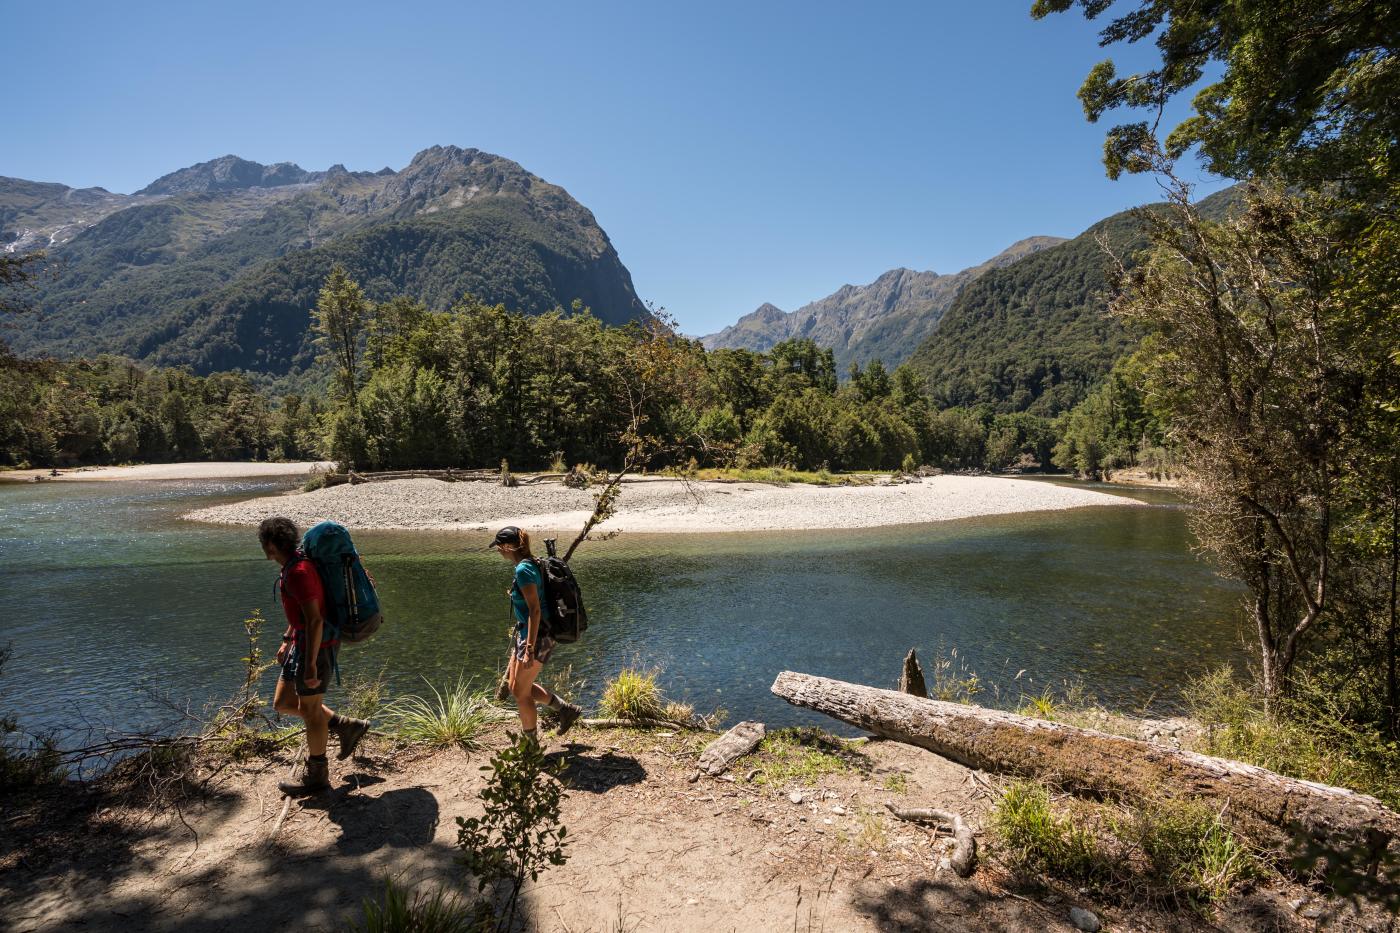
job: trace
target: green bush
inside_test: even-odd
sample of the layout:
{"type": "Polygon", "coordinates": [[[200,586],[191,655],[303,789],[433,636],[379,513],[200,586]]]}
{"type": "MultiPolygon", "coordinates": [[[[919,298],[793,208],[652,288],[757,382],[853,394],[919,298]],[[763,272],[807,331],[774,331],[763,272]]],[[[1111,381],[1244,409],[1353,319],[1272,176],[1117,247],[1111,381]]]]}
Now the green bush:
{"type": "Polygon", "coordinates": [[[1274,710],[1267,710],[1261,696],[1237,680],[1232,669],[1226,665],[1190,682],[1183,692],[1191,713],[1206,729],[1203,752],[1257,765],[1293,777],[1344,787],[1374,796],[1393,807],[1400,806],[1400,745],[1357,721],[1347,708],[1347,698],[1335,691],[1321,689],[1304,674],[1297,677],[1292,695],[1277,701],[1274,710]]]}
{"type": "Polygon", "coordinates": [[[1236,885],[1259,874],[1260,870],[1255,856],[1226,825],[1218,812],[1199,802],[1185,801],[1148,801],[1131,809],[1129,819],[1114,828],[1117,834],[1138,847],[1146,859],[1151,887],[1164,898],[1197,906],[1204,906],[1224,900],[1236,885]]]}
{"type": "Polygon", "coordinates": [[[544,755],[538,744],[525,736],[512,736],[512,745],[498,752],[482,770],[492,773],[480,796],[485,808],[481,817],[457,818],[459,861],[476,880],[479,893],[491,888],[497,901],[505,901],[497,913],[496,930],[513,930],[519,892],[527,877],[534,882],[545,869],[566,863],[567,829],[560,823],[560,806],[565,793],[556,772],[546,767],[544,755]]]}

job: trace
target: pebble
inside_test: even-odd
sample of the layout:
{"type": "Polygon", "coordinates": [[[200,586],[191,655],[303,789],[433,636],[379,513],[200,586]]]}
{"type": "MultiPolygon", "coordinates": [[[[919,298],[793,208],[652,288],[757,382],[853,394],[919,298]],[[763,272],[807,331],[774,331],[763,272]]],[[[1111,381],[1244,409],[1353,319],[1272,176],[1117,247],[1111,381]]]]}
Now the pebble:
{"type": "Polygon", "coordinates": [[[839,805],[834,805],[830,808],[832,813],[839,815],[843,815],[847,812],[845,808],[839,805]]]}
{"type": "Polygon", "coordinates": [[[1085,909],[1077,907],[1071,907],[1069,911],[1069,919],[1076,929],[1090,933],[1097,933],[1101,928],[1101,922],[1095,914],[1085,909]]]}
{"type": "Polygon", "coordinates": [[[794,804],[800,805],[803,801],[804,797],[802,793],[795,791],[789,794],[789,800],[794,804]]]}

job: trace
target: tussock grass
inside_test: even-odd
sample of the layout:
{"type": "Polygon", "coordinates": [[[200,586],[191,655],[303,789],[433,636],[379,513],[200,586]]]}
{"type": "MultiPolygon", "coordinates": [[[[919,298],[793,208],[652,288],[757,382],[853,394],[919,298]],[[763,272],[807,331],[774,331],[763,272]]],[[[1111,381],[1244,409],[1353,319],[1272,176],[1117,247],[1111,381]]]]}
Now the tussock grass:
{"type": "Polygon", "coordinates": [[[398,698],[384,707],[381,718],[386,729],[407,741],[441,747],[456,745],[470,751],[480,747],[482,735],[490,725],[512,719],[510,712],[495,704],[488,690],[476,688],[472,682],[460,677],[453,686],[442,691],[429,683],[432,698],[411,695],[398,698]]]}
{"type": "Polygon", "coordinates": [[[635,720],[670,718],[667,707],[657,683],[658,670],[629,667],[622,670],[606,684],[600,704],[601,711],[605,717],[611,718],[635,720]]]}
{"type": "Polygon", "coordinates": [[[1068,818],[1054,813],[1048,788],[1035,782],[1019,781],[1008,786],[993,812],[992,823],[1003,859],[1015,870],[1039,873],[1080,883],[1099,883],[1108,879],[1108,866],[1093,833],[1068,818]]]}

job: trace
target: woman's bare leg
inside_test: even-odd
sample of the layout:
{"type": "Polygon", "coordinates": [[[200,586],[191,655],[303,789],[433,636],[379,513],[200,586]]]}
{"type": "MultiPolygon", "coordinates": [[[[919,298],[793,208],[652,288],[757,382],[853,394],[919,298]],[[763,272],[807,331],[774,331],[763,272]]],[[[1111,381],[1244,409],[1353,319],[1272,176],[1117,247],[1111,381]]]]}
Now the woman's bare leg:
{"type": "MultiPolygon", "coordinates": [[[[536,690],[544,691],[534,682],[543,665],[539,660],[526,664],[513,657],[511,662],[510,675],[511,691],[516,700],[522,729],[528,732],[534,731],[538,726],[536,690]]],[[[547,702],[548,696],[547,692],[541,702],[547,702]]]]}

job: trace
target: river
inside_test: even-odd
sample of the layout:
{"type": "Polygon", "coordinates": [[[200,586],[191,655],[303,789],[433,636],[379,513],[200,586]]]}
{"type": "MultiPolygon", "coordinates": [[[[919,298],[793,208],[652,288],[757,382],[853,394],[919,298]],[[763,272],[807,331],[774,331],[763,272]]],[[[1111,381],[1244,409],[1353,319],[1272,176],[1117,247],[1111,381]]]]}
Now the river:
{"type": "MultiPolygon", "coordinates": [[[[1171,711],[1184,680],[1218,663],[1242,661],[1238,591],[1190,554],[1184,506],[1169,491],[1116,490],[1151,503],[1151,508],[1092,508],[869,530],[710,535],[627,535],[582,546],[574,562],[590,610],[591,626],[581,644],[560,647],[554,656],[585,679],[584,700],[595,701],[606,677],[628,662],[658,668],[665,691],[703,711],[723,706],[731,719],[758,718],[772,724],[815,723],[820,718],[791,708],[767,692],[775,674],[784,668],[891,687],[911,645],[928,661],[951,650],[983,680],[983,702],[1013,707],[1019,697],[1080,680],[1090,695],[1119,710],[1171,711]]],[[[241,621],[256,609],[269,620],[262,645],[275,650],[283,622],[271,589],[277,570],[263,558],[252,530],[193,524],[177,517],[190,509],[284,490],[279,482],[141,482],[0,484],[0,641],[14,650],[0,683],[0,709],[13,709],[30,729],[132,729],[169,723],[175,708],[197,709],[237,688],[246,646],[241,621]]],[[[344,675],[384,673],[394,693],[421,692],[465,674],[486,685],[506,652],[508,569],[480,534],[361,532],[355,538],[380,588],[388,622],[370,642],[341,652],[344,675]]]]}

